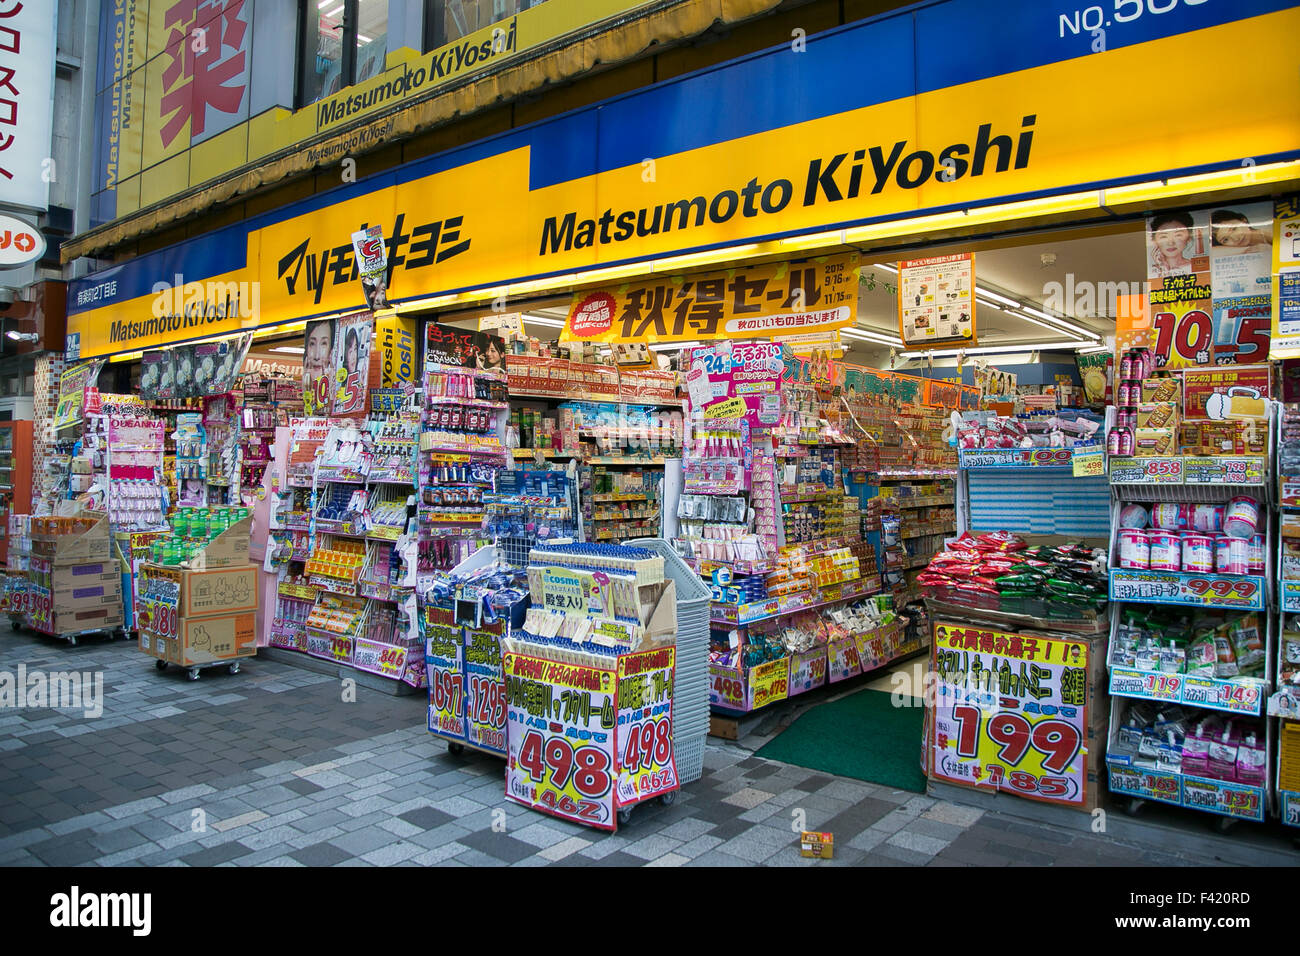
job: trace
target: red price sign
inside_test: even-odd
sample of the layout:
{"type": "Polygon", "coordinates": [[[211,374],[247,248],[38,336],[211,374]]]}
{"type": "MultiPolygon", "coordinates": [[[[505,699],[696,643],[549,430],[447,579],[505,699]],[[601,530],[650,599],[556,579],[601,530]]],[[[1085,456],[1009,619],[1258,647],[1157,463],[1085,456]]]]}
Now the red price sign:
{"type": "Polygon", "coordinates": [[[744,709],[745,689],[743,680],[739,671],[734,669],[715,666],[710,668],[710,703],[733,709],[744,709]]]}
{"type": "Polygon", "coordinates": [[[1192,578],[1184,582],[1184,586],[1188,592],[1203,599],[1208,603],[1214,603],[1214,599],[1250,601],[1258,592],[1258,585],[1251,580],[1219,578],[1215,579],[1192,578]]]}
{"type": "Polygon", "coordinates": [[[460,715],[462,687],[462,682],[459,676],[448,671],[439,671],[431,675],[430,691],[432,704],[435,710],[441,712],[456,715],[460,715]]]}
{"type": "Polygon", "coordinates": [[[1150,673],[1145,675],[1145,690],[1151,698],[1177,701],[1180,697],[1180,693],[1182,682],[1178,676],[1172,675],[1150,673]]]}
{"type": "Polygon", "coordinates": [[[1182,477],[1182,461],[1178,459],[1169,459],[1155,458],[1145,462],[1144,474],[1150,479],[1160,482],[1179,482],[1182,477]]]}

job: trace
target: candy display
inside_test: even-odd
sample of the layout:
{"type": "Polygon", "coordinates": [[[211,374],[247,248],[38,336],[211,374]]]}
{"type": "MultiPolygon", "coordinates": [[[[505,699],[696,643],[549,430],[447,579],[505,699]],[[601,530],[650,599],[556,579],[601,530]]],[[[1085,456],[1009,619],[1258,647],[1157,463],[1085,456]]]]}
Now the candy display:
{"type": "Polygon", "coordinates": [[[1021,537],[1004,531],[976,536],[966,533],[949,543],[948,548],[935,556],[918,580],[928,596],[954,604],[1047,619],[1095,619],[1108,606],[1105,552],[1076,545],[1030,547],[1021,537]]]}

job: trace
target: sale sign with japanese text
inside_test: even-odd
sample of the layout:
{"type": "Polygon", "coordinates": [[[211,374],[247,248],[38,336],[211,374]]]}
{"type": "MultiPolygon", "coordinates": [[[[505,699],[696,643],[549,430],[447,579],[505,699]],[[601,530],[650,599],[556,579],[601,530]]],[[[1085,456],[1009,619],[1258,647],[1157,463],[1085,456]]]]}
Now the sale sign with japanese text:
{"type": "Polygon", "coordinates": [[[666,276],[639,283],[575,293],[560,341],[591,341],[607,343],[766,339],[788,334],[824,333],[855,324],[858,294],[857,254],[849,254],[796,265],[785,262],[766,263],[702,275],[666,276]]]}
{"type": "Polygon", "coordinates": [[[1031,799],[1082,807],[1087,802],[1087,684],[1089,647],[1087,642],[1041,636],[1005,633],[936,621],[931,665],[935,675],[935,697],[926,745],[929,776],[943,782],[1005,791],[1031,799]]]}
{"type": "Polygon", "coordinates": [[[428,623],[426,627],[425,663],[428,676],[429,694],[428,728],[432,733],[453,741],[466,740],[466,709],[464,697],[464,649],[460,637],[460,629],[451,625],[428,623]]]}
{"type": "Polygon", "coordinates": [[[463,653],[465,686],[464,695],[466,710],[466,739],[473,746],[505,756],[507,752],[506,741],[506,695],[502,672],[501,653],[498,636],[486,631],[470,630],[467,634],[463,653]]]}
{"type": "Polygon", "coordinates": [[[617,826],[615,811],[615,671],[607,669],[561,663],[508,652],[502,656],[507,704],[507,746],[506,797],[526,806],[596,828],[614,830],[617,826]]]}
{"type": "Polygon", "coordinates": [[[737,343],[729,348],[702,347],[691,350],[688,365],[693,375],[698,369],[703,375],[696,378],[691,394],[690,409],[692,417],[744,419],[751,427],[769,427],[779,422],[781,407],[780,391],[786,366],[782,345],[773,342],[737,343]]]}
{"type": "Polygon", "coordinates": [[[675,762],[672,713],[673,705],[675,648],[669,647],[619,656],[617,694],[618,711],[617,744],[617,802],[620,807],[678,789],[679,783],[675,762]]]}

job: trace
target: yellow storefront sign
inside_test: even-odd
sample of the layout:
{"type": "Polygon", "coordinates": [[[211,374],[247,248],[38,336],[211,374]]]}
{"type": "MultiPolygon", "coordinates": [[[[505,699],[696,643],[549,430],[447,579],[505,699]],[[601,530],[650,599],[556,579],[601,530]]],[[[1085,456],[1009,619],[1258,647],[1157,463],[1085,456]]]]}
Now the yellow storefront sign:
{"type": "Polygon", "coordinates": [[[748,338],[768,339],[783,335],[828,334],[856,322],[858,288],[856,253],[799,264],[784,262],[768,263],[701,275],[679,276],[575,293],[561,341],[631,342],[635,341],[660,342],[748,338]]]}
{"type": "MultiPolygon", "coordinates": [[[[779,237],[864,223],[878,236],[915,233],[913,225],[889,223],[921,212],[1037,195],[1227,161],[1246,150],[1258,156],[1290,156],[1300,141],[1300,94],[1290,74],[1291,37],[1300,34],[1300,9],[1291,9],[838,113],[657,157],[655,177],[647,179],[641,162],[587,174],[585,160],[560,177],[536,159],[557,155],[553,140],[565,132],[544,125],[505,138],[499,152],[447,167],[456,157],[437,157],[425,176],[416,168],[367,192],[351,191],[327,206],[319,196],[269,224],[230,233],[193,242],[220,242],[231,248],[202,282],[250,284],[231,316],[231,293],[211,288],[182,314],[159,303],[149,285],[170,271],[147,256],[119,268],[135,277],[111,299],[80,300],[103,276],[77,280],[70,296],[69,331],[87,357],[357,310],[364,301],[348,236],[366,226],[381,225],[390,251],[389,301],[414,304],[433,295],[474,291],[489,297],[502,287],[599,269],[747,243],[743,256],[792,255],[779,237]],[[1156,110],[1130,92],[1150,86],[1152,62],[1213,62],[1224,49],[1251,49],[1251,70],[1225,72],[1192,110],[1156,110]],[[976,149],[980,141],[1005,140],[1006,150],[985,145],[990,161],[979,168],[968,160],[956,178],[936,174],[938,156],[976,149]],[[258,314],[247,313],[255,289],[258,314]]],[[[694,300],[679,323],[683,338],[750,338],[811,331],[795,323],[749,327],[750,319],[692,315],[694,300]]],[[[665,310],[663,321],[628,320],[611,310],[609,329],[583,338],[615,340],[626,326],[631,338],[676,340],[678,313],[665,310]]],[[[735,291],[728,282],[723,306],[735,308],[735,291]]],[[[837,315],[823,324],[834,329],[850,321],[837,315]]],[[[783,300],[770,304],[798,317],[783,300]]],[[[852,309],[848,300],[825,309],[852,309]]]]}

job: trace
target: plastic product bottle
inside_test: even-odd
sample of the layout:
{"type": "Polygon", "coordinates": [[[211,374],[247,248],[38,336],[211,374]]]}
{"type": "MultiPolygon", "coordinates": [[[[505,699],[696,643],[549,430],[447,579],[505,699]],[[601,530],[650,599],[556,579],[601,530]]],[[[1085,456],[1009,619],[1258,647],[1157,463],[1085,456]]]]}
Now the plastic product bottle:
{"type": "Polygon", "coordinates": [[[1226,781],[1236,780],[1236,768],[1239,745],[1233,735],[1233,722],[1229,721],[1220,737],[1211,740],[1208,750],[1208,765],[1207,776],[1226,781]]]}
{"type": "Polygon", "coordinates": [[[1248,734],[1238,749],[1236,764],[1236,778],[1238,782],[1258,787],[1265,786],[1267,757],[1264,748],[1257,743],[1257,736],[1253,732],[1248,734]]]}
{"type": "Polygon", "coordinates": [[[1186,775],[1202,777],[1208,776],[1208,754],[1211,741],[1205,721],[1201,721],[1196,726],[1193,732],[1187,736],[1184,742],[1181,768],[1181,772],[1186,775]]]}

